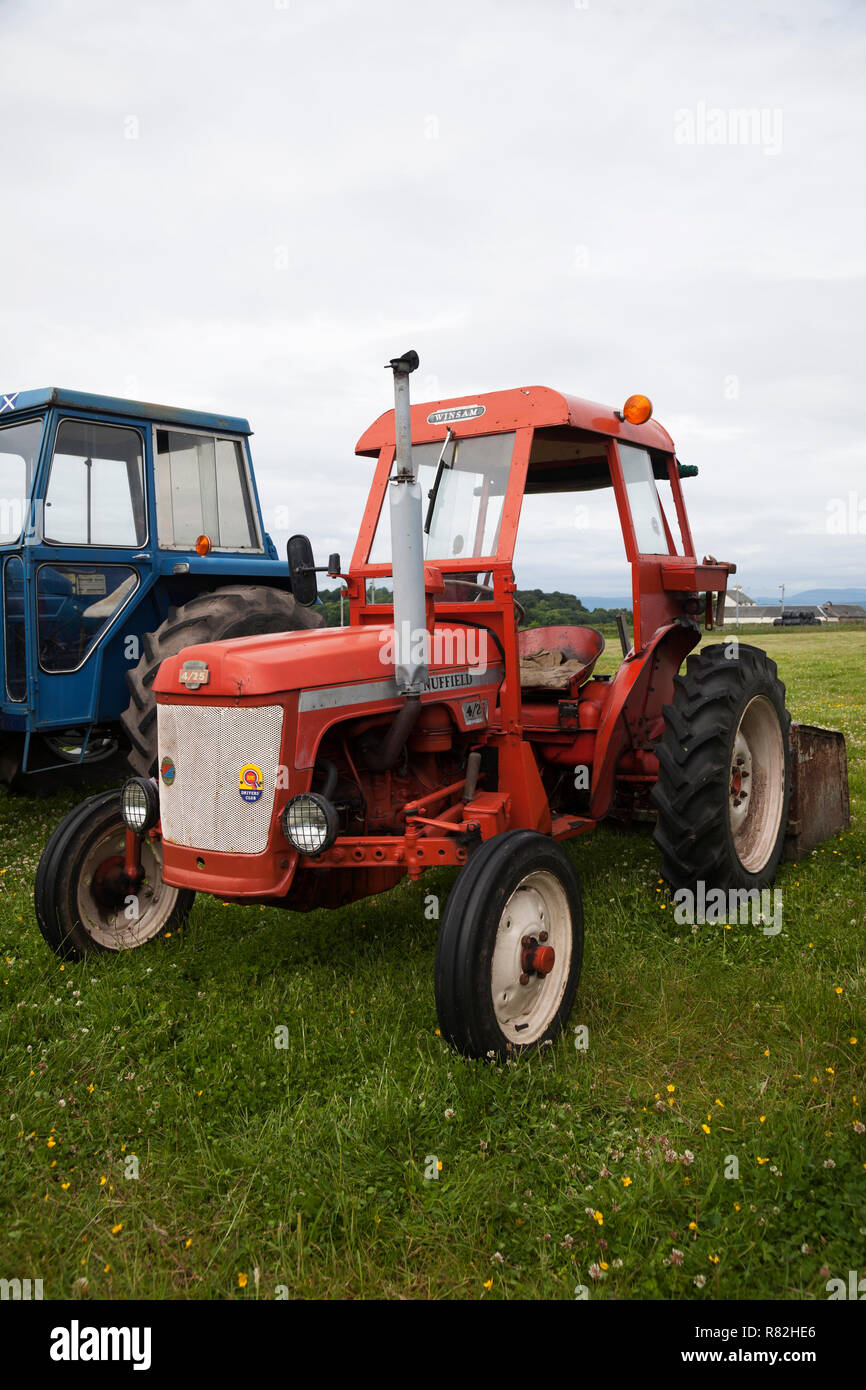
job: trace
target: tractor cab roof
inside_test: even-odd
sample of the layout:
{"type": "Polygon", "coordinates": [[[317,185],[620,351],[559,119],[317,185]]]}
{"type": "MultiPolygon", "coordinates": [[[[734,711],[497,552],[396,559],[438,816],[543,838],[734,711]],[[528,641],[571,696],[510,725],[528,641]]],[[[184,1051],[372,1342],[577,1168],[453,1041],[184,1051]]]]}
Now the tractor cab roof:
{"type": "MultiPolygon", "coordinates": [[[[530,426],[554,434],[563,442],[575,432],[616,438],[664,453],[673,453],[673,441],[665,429],[652,418],[639,426],[620,419],[613,408],[540,386],[533,386],[414,405],[410,413],[413,444],[442,440],[449,425],[461,437],[509,432],[530,426]]],[[[381,415],[363,434],[356,445],[358,455],[376,455],[385,446],[395,442],[394,414],[392,410],[381,415]]]]}
{"type": "Polygon", "coordinates": [[[243,418],[95,394],[59,387],[50,387],[33,390],[0,394],[0,410],[3,416],[3,423],[26,411],[55,407],[75,409],[105,415],[150,420],[170,426],[187,427],[246,435],[252,434],[249,422],[243,418]]]}

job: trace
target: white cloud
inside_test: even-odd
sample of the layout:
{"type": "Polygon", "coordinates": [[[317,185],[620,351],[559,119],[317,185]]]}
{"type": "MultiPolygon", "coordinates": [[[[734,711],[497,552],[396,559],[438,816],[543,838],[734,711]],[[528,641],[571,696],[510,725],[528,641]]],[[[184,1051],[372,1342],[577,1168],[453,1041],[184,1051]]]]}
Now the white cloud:
{"type": "MultiPolygon", "coordinates": [[[[794,8],[785,0],[708,6],[683,0],[622,0],[581,9],[566,0],[425,0],[396,12],[388,0],[159,1],[139,8],[92,0],[7,3],[3,6],[3,338],[0,342],[0,390],[55,383],[248,415],[266,519],[284,504],[318,549],[350,552],[372,466],[351,456],[356,437],[391,402],[383,362],[412,344],[423,356],[415,390],[442,398],[537,381],[610,404],[645,390],[698,478],[685,484],[697,548],[740,561],[739,578],[761,592],[801,574],[831,586],[866,582],[861,536],[842,544],[820,532],[828,498],[864,488],[861,403],[865,302],[863,208],[856,177],[866,139],[862,78],[866,48],[865,11],[836,0],[794,8]],[[782,112],[779,154],[752,145],[677,144],[675,112],[704,106],[782,112]]],[[[590,531],[575,552],[559,530],[527,537],[525,585],[593,591],[608,562],[593,561],[590,531]]]]}

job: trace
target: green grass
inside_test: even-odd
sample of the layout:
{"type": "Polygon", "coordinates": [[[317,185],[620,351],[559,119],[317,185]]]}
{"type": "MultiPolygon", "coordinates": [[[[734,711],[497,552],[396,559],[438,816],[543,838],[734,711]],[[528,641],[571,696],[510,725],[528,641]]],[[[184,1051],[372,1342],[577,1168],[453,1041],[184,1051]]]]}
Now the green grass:
{"type": "Polygon", "coordinates": [[[676,927],[648,834],[602,828],[570,847],[584,886],[587,954],[569,1034],[541,1055],[501,1066],[460,1060],[437,1037],[432,982],[437,923],[424,916],[427,893],[445,898],[453,876],[445,870],[339,912],[298,916],[199,898],[187,928],[142,951],[62,966],[41,939],[32,911],[32,880],[45,837],[76,797],[0,799],[0,1033],[2,1060],[0,1277],[43,1278],[46,1297],[195,1298],[305,1297],[572,1298],[580,1284],[595,1298],[826,1298],[826,1278],[865,1268],[866,1136],[855,1131],[866,1107],[862,994],[866,925],[864,799],[866,788],[866,632],[763,632],[759,639],[778,663],[794,717],[842,728],[848,737],[852,830],[782,873],[784,932],[769,938],[754,927],[676,927]],[[574,1048],[575,1026],[589,1029],[588,1051],[574,1048]],[[724,1177],[728,1154],[739,1160],[739,1179],[724,1177]],[[273,1045],[280,1026],[287,1030],[287,1048],[273,1045]],[[124,1176],[134,1154],[140,1176],[124,1176]]]}

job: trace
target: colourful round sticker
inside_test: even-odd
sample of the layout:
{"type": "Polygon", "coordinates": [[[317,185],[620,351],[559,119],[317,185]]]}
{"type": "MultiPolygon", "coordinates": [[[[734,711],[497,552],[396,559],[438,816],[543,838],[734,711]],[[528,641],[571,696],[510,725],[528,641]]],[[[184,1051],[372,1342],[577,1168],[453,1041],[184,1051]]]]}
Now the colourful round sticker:
{"type": "Polygon", "coordinates": [[[263,774],[260,768],[254,764],[246,764],[240,769],[239,778],[239,790],[241,798],[248,802],[256,802],[261,798],[263,789],[263,774]]]}
{"type": "Polygon", "coordinates": [[[165,784],[169,786],[174,782],[176,775],[176,767],[171,757],[165,756],[162,761],[160,770],[162,779],[165,784]]]}

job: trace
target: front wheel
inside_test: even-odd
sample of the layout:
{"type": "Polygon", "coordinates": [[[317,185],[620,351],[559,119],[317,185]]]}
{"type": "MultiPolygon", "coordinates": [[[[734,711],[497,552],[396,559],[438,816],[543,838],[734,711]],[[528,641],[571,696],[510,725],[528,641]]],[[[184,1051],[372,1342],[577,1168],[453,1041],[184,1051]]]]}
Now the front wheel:
{"type": "Polygon", "coordinates": [[[570,859],[558,844],[533,831],[514,829],[483,843],[461,872],[450,895],[440,929],[435,966],[436,1006],[442,1034],[457,1049],[470,1057],[501,1057],[552,1041],[562,1032],[573,1004],[581,970],[583,947],[583,917],[580,887],[570,859]]]}
{"type": "Polygon", "coordinates": [[[139,883],[131,887],[124,872],[126,828],[120,812],[120,791],[109,791],[89,798],[66,816],[47,841],[37,870],[34,898],[36,918],[42,934],[55,953],[64,959],[77,960],[91,953],[136,948],[181,925],[189,913],[196,894],[163,883],[160,845],[146,837],[142,840],[141,863],[144,875],[139,883]]]}

